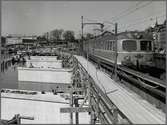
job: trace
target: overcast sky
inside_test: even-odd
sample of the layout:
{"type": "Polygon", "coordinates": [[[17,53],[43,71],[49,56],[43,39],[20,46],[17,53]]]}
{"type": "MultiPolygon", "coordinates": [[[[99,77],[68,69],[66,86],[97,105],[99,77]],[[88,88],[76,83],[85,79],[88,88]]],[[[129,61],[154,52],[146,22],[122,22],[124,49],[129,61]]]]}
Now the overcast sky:
{"type": "MultiPolygon", "coordinates": [[[[156,16],[159,23],[162,23],[166,17],[166,5],[165,1],[158,2],[142,1],[141,2],[137,1],[131,2],[133,1],[124,1],[126,2],[118,1],[119,2],[113,1],[101,1],[97,2],[90,1],[92,2],[86,1],[71,1],[67,2],[63,1],[62,2],[58,1],[2,1],[2,35],[11,34],[18,34],[33,35],[31,34],[39,35],[57,28],[58,29],[71,30],[75,31],[75,34],[79,34],[81,30],[81,16],[84,16],[84,22],[103,22],[105,25],[105,30],[113,30],[114,27],[110,24],[106,23],[103,21],[109,21],[114,23],[117,22],[119,27],[118,31],[120,32],[126,30],[142,30],[154,24],[156,20],[156,16]]],[[[95,33],[94,29],[99,27],[97,26],[85,26],[84,29],[84,33],[88,32],[95,33]]]]}

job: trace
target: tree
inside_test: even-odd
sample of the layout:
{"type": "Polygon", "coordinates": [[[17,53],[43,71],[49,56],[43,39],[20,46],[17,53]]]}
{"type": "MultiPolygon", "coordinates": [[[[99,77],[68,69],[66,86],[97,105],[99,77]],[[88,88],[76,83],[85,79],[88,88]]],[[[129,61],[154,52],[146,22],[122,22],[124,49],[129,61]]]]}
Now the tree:
{"type": "Polygon", "coordinates": [[[6,38],[2,36],[1,37],[1,45],[3,48],[6,44],[6,38]]]}
{"type": "Polygon", "coordinates": [[[87,33],[86,36],[86,40],[90,39],[94,37],[94,35],[90,33],[87,33]]]}
{"type": "Polygon", "coordinates": [[[72,31],[66,31],[63,33],[63,37],[66,41],[70,42],[74,42],[75,38],[74,32],[72,31]]]}
{"type": "Polygon", "coordinates": [[[63,31],[63,29],[56,29],[51,32],[51,33],[54,40],[61,40],[63,31]]]}

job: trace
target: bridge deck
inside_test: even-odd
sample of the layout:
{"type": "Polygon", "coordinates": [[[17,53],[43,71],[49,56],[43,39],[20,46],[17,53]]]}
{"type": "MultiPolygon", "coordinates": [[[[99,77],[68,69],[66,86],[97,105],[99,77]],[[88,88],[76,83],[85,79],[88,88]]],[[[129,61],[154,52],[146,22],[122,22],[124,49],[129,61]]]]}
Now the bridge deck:
{"type": "Polygon", "coordinates": [[[86,69],[89,74],[94,80],[97,85],[105,92],[115,91],[113,93],[109,93],[108,96],[111,100],[124,115],[134,124],[165,124],[165,115],[164,113],[160,113],[158,109],[151,105],[147,106],[142,103],[143,100],[138,98],[138,99],[133,97],[131,93],[112,80],[108,75],[101,71],[97,69],[96,68],[93,64],[89,62],[84,58],[80,56],[75,56],[76,58],[82,66],[86,69]]]}

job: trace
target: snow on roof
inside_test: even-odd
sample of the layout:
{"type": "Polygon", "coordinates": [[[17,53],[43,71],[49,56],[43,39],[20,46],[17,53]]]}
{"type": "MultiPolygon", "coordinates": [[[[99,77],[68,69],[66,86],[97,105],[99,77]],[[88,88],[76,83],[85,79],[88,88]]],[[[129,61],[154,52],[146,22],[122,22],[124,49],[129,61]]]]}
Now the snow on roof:
{"type": "Polygon", "coordinates": [[[19,67],[18,70],[18,81],[27,81],[38,82],[57,83],[71,83],[72,81],[72,74],[71,69],[46,69],[42,68],[44,69],[34,68],[23,68],[19,67]]]}
{"type": "Polygon", "coordinates": [[[62,61],[35,61],[29,60],[31,61],[27,60],[26,63],[26,67],[31,67],[31,66],[39,68],[62,68],[62,61]]]}
{"type": "Polygon", "coordinates": [[[49,61],[50,60],[54,60],[52,61],[57,60],[57,56],[30,56],[30,59],[34,60],[33,59],[45,60],[49,61]]]}
{"type": "MultiPolygon", "coordinates": [[[[65,104],[66,102],[69,102],[69,100],[66,100],[58,95],[53,95],[52,93],[40,94],[39,91],[37,95],[28,95],[12,93],[1,93],[1,119],[9,120],[12,119],[15,114],[19,114],[22,116],[34,117],[34,120],[24,120],[26,119],[21,120],[21,123],[26,124],[70,124],[70,114],[68,113],[60,113],[60,108],[67,107],[69,107],[69,104],[65,104]],[[55,103],[57,102],[61,102],[63,103],[55,103]],[[63,102],[64,102],[65,102],[64,105],[63,102]]],[[[79,123],[84,124],[88,124],[90,119],[90,116],[87,114],[89,113],[80,113],[79,116],[79,123]]]]}
{"type": "Polygon", "coordinates": [[[17,99],[5,98],[1,98],[1,117],[2,119],[6,119],[10,120],[15,114],[19,114],[25,116],[34,117],[34,120],[21,120],[23,124],[24,123],[29,123],[29,124],[33,123],[54,124],[59,123],[64,124],[68,124],[70,123],[69,114],[60,114],[60,108],[64,107],[68,107],[70,105],[66,104],[54,103],[47,102],[35,101],[25,100],[17,99]]]}

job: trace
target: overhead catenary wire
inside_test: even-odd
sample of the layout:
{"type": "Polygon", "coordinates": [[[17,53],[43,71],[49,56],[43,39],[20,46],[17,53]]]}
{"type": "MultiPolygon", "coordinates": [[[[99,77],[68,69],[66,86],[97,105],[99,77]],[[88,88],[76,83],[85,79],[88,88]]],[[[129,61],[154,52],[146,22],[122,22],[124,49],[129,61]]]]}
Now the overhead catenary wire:
{"type": "MultiPolygon", "coordinates": [[[[136,11],[149,5],[154,1],[152,0],[148,1],[150,2],[144,3],[144,1],[140,1],[135,4],[135,5],[130,8],[128,8],[120,13],[120,15],[116,17],[112,17],[112,19],[115,19],[111,21],[103,21],[103,23],[110,24],[114,24],[114,21],[117,21],[125,16],[127,16],[131,14],[132,13],[136,12],[136,11]],[[143,3],[145,4],[142,4],[143,3]]],[[[100,21],[92,19],[84,18],[88,21],[94,22],[98,22],[100,21]]],[[[133,22],[136,20],[132,20],[133,22]]],[[[139,20],[137,19],[136,19],[137,21],[139,20]]],[[[104,28],[107,29],[109,28],[104,28]]],[[[119,29],[120,31],[120,28],[119,29]]]]}
{"type": "MultiPolygon", "coordinates": [[[[92,22],[100,22],[98,20],[92,19],[91,19],[84,17],[85,20],[92,22]]],[[[135,6],[133,4],[133,8],[135,7],[141,4],[143,1],[140,1],[136,3],[135,6]]],[[[127,11],[131,9],[132,9],[132,8],[127,8],[127,9],[119,14],[119,15],[122,14],[127,11]]],[[[116,17],[113,17],[110,19],[114,18],[116,17]]],[[[111,23],[111,22],[110,21],[110,23],[111,23]]]]}
{"type": "MultiPolygon", "coordinates": [[[[149,16],[150,17],[146,16],[144,17],[140,18],[142,17],[139,18],[127,20],[126,21],[130,22],[134,22],[140,20],[148,18],[153,18],[153,15],[149,16]]],[[[155,12],[157,16],[161,15],[163,11],[164,12],[165,12],[165,10],[162,10],[155,12]]],[[[123,20],[119,20],[121,21],[125,21],[125,19],[123,20]]],[[[164,13],[164,14],[165,14],[166,13],[164,13]]],[[[155,16],[154,15],[154,17],[155,17],[155,16]]]]}
{"type": "MultiPolygon", "coordinates": [[[[144,1],[139,1],[141,2],[138,2],[130,8],[130,7],[123,11],[118,14],[120,16],[125,13],[134,8],[135,7],[136,7],[142,3],[144,1]]],[[[113,19],[118,17],[119,16],[115,16],[110,18],[112,19],[110,20],[114,20],[113,19]]]]}
{"type": "Polygon", "coordinates": [[[165,13],[164,15],[156,16],[157,17],[152,17],[145,19],[139,20],[135,22],[125,26],[120,27],[119,30],[124,29],[125,29],[129,28],[133,26],[139,25],[142,24],[140,25],[146,24],[142,22],[147,22],[153,20],[157,18],[157,19],[164,18],[165,17],[165,13]]]}
{"type": "Polygon", "coordinates": [[[115,18],[114,20],[113,18],[113,21],[117,21],[124,17],[129,15],[137,11],[137,10],[141,10],[140,9],[145,7],[149,5],[154,1],[152,0],[147,3],[133,9],[127,13],[123,14],[125,15],[120,15],[120,16],[115,18]]]}
{"type": "Polygon", "coordinates": [[[98,72],[96,67],[96,78],[98,82],[102,87],[104,91],[105,95],[107,93],[105,87],[104,88],[103,84],[101,84],[100,80],[99,80],[97,72],[98,72]]]}
{"type": "Polygon", "coordinates": [[[97,20],[91,19],[84,17],[84,19],[90,22],[100,22],[97,20]]]}

